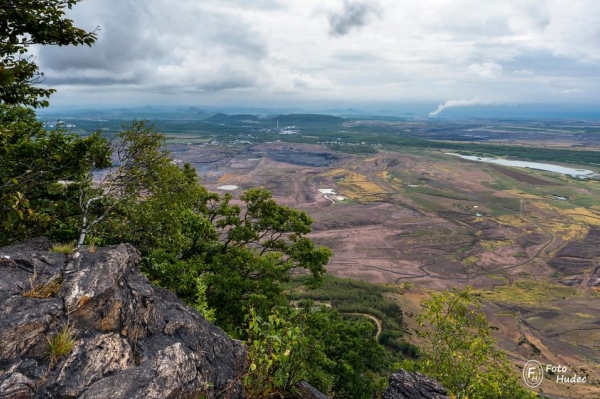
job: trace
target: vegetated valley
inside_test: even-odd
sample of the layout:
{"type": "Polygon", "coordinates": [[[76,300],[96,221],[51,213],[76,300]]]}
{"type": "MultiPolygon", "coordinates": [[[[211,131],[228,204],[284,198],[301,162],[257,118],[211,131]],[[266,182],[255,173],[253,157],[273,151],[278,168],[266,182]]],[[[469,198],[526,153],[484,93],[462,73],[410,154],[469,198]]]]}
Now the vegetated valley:
{"type": "MultiPolygon", "coordinates": [[[[133,114],[151,119],[167,137],[169,150],[178,164],[191,163],[208,189],[238,198],[245,190],[264,186],[278,202],[307,212],[314,221],[310,239],[333,250],[324,286],[317,290],[305,290],[300,275],[285,287],[296,300],[311,298],[316,306],[334,307],[347,317],[372,319],[378,340],[388,348],[412,357],[421,342],[415,317],[421,310],[419,302],[435,291],[472,286],[480,298],[498,344],[509,353],[512,364],[522,364],[534,357],[546,364],[565,364],[590,379],[590,384],[569,387],[552,382],[546,383],[544,393],[574,398],[600,395],[600,328],[597,314],[600,310],[600,128],[599,122],[515,120],[444,120],[408,118],[360,118],[319,115],[211,115],[195,108],[181,112],[133,114]],[[462,159],[451,153],[549,163],[597,173],[584,178],[529,168],[518,168],[462,159]]],[[[49,126],[59,118],[72,125],[73,132],[84,136],[101,128],[107,137],[119,132],[121,120],[131,117],[130,113],[91,111],[69,116],[45,115],[44,119],[49,126]]]]}

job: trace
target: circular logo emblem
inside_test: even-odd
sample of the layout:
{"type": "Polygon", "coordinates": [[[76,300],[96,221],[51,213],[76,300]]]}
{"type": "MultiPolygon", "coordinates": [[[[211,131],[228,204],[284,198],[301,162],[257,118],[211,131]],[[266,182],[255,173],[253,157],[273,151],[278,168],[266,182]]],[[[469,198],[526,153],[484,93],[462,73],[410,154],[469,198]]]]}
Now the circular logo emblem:
{"type": "Polygon", "coordinates": [[[529,360],[525,365],[523,369],[523,379],[526,385],[531,388],[536,388],[542,383],[544,375],[543,374],[543,367],[538,361],[534,360],[529,360]]]}

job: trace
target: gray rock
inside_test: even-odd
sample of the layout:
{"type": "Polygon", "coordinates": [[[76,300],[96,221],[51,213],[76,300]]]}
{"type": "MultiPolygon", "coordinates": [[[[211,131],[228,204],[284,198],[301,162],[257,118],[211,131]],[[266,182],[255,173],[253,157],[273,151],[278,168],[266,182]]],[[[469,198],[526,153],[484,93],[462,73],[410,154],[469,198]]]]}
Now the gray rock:
{"type": "Polygon", "coordinates": [[[382,394],[382,399],[450,399],[447,395],[447,390],[438,382],[417,372],[411,373],[401,369],[390,376],[389,385],[382,394]]]}
{"type": "MultiPolygon", "coordinates": [[[[0,346],[0,364],[22,356],[37,357],[43,357],[47,342],[46,338],[53,328],[57,328],[64,313],[63,303],[59,298],[39,299],[22,297],[18,293],[6,299],[0,308],[0,346]]],[[[2,275],[7,274],[1,271],[2,275]]]]}
{"type": "Polygon", "coordinates": [[[329,399],[328,397],[308,383],[303,381],[298,384],[298,389],[300,399],[329,399]]]}
{"type": "Polygon", "coordinates": [[[0,395],[6,399],[29,399],[35,397],[35,383],[23,375],[17,372],[14,372],[0,384],[0,395]]]}
{"type": "Polygon", "coordinates": [[[246,351],[242,344],[227,337],[223,331],[205,320],[198,312],[182,303],[169,291],[152,286],[139,272],[140,255],[131,245],[122,245],[99,249],[96,253],[84,249],[70,257],[50,252],[51,243],[43,239],[36,239],[23,244],[0,248],[0,298],[2,305],[0,315],[0,399],[73,397],[78,398],[195,398],[199,397],[240,399],[244,397],[241,379],[246,351]],[[68,354],[51,363],[48,354],[48,340],[64,326],[68,326],[73,338],[73,347],[68,354]],[[63,276],[64,280],[60,289],[53,297],[42,299],[21,296],[22,292],[57,275],[63,276]]]}

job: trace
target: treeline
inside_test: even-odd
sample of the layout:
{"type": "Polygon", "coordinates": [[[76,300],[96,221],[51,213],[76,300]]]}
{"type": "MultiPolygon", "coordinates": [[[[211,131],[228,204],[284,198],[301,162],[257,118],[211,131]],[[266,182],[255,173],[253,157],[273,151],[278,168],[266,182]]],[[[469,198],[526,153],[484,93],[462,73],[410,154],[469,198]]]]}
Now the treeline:
{"type": "Polygon", "coordinates": [[[399,151],[404,151],[408,148],[415,148],[453,152],[460,152],[483,156],[507,157],[524,160],[573,163],[583,165],[600,165],[600,151],[559,149],[522,146],[517,146],[498,144],[490,144],[466,142],[454,142],[430,140],[412,137],[393,131],[389,128],[381,128],[377,126],[369,127],[368,131],[362,127],[358,130],[358,127],[342,132],[320,131],[313,131],[309,134],[319,138],[310,138],[297,135],[279,136],[269,136],[270,140],[276,139],[291,142],[316,143],[326,141],[338,141],[342,143],[330,145],[330,148],[351,153],[359,153],[365,146],[371,149],[364,153],[370,153],[374,148],[369,146],[376,144],[380,145],[382,149],[395,149],[399,151]]]}
{"type": "Polygon", "coordinates": [[[329,275],[325,275],[323,284],[316,289],[304,291],[291,291],[291,299],[309,299],[321,303],[327,303],[343,313],[362,313],[369,314],[381,320],[383,332],[399,337],[403,335],[404,331],[402,327],[403,315],[401,308],[392,300],[384,296],[385,293],[398,293],[399,289],[395,287],[389,287],[357,280],[344,279],[329,275]]]}
{"type": "Polygon", "coordinates": [[[385,296],[391,293],[400,294],[399,288],[382,285],[356,280],[339,278],[331,275],[326,275],[322,286],[313,290],[304,291],[292,290],[291,294],[292,300],[309,299],[318,304],[328,304],[343,314],[363,314],[370,315],[380,320],[383,329],[377,341],[396,354],[395,358],[398,358],[397,351],[401,352],[405,356],[413,358],[418,357],[418,348],[406,341],[406,331],[403,324],[403,312],[396,302],[385,296]]]}

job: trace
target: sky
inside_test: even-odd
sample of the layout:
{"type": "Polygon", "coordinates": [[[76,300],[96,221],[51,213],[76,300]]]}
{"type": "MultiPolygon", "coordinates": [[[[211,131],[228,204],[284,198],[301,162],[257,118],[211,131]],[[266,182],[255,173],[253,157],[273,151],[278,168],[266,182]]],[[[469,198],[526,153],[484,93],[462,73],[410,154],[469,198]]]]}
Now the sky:
{"type": "Polygon", "coordinates": [[[600,1],[593,0],[178,0],[84,0],[68,14],[77,26],[91,31],[99,26],[97,43],[91,47],[35,47],[32,51],[46,77],[46,84],[59,90],[50,100],[56,106],[148,105],[236,105],[264,107],[361,106],[368,104],[432,104],[431,113],[443,113],[452,108],[467,108],[477,106],[520,106],[530,104],[600,105],[600,1]]]}

